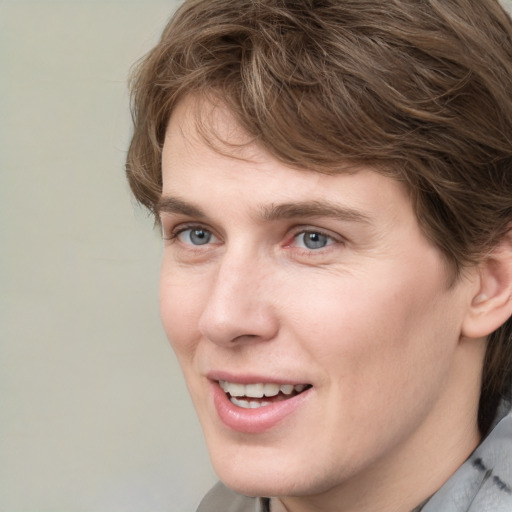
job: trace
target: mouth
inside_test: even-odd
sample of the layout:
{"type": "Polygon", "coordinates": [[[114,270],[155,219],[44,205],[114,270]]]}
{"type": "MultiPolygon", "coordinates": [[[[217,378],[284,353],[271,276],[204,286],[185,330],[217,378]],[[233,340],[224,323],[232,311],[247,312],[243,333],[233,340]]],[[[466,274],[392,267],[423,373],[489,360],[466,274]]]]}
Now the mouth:
{"type": "Polygon", "coordinates": [[[288,400],[313,387],[309,384],[287,384],[265,383],[258,383],[244,384],[231,382],[219,379],[218,383],[220,387],[224,392],[231,403],[238,407],[246,409],[256,409],[269,406],[275,403],[288,400]]]}

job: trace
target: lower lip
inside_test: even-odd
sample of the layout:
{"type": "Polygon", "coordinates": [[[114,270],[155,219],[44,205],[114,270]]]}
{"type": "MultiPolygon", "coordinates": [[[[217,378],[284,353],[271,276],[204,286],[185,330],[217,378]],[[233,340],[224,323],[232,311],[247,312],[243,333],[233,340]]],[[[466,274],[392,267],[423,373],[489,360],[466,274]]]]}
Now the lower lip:
{"type": "Polygon", "coordinates": [[[298,409],[304,402],[310,394],[311,388],[297,395],[288,399],[272,403],[269,405],[253,409],[247,409],[234,405],[229,399],[217,382],[212,382],[213,394],[213,401],[218,415],[223,424],[232,430],[239,432],[253,434],[266,432],[274,427],[298,409]]]}

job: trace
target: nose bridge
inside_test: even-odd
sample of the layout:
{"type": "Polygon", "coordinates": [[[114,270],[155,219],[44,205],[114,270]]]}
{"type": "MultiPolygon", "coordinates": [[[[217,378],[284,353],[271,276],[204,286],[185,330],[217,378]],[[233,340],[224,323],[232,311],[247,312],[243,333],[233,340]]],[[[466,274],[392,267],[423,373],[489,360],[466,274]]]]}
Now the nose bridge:
{"type": "Polygon", "coordinates": [[[230,344],[235,341],[251,339],[266,340],[274,336],[277,325],[265,276],[265,262],[252,252],[245,250],[234,250],[225,254],[219,262],[211,290],[200,319],[199,327],[202,334],[217,344],[230,344]]]}

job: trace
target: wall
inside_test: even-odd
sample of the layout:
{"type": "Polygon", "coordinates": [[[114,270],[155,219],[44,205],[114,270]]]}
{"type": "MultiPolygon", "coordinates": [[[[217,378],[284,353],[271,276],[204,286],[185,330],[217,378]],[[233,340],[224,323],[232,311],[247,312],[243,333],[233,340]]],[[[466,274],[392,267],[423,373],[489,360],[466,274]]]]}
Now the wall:
{"type": "Polygon", "coordinates": [[[105,0],[99,1],[6,0],[0,2],[0,271],[0,512],[97,512],[192,511],[215,479],[179,369],[159,323],[157,297],[157,283],[161,241],[145,213],[134,207],[124,177],[123,165],[130,127],[126,81],[130,65],[152,46],[177,2],[158,0],[105,0]]]}

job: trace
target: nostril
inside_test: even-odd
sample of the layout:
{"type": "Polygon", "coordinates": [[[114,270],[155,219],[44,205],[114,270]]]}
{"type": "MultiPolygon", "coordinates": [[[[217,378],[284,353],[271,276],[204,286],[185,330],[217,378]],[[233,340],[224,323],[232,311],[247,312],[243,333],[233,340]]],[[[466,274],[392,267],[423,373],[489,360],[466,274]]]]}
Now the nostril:
{"type": "Polygon", "coordinates": [[[233,342],[240,341],[244,341],[244,338],[246,341],[256,339],[259,337],[255,334],[244,334],[238,336],[232,340],[233,342]]]}

